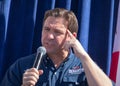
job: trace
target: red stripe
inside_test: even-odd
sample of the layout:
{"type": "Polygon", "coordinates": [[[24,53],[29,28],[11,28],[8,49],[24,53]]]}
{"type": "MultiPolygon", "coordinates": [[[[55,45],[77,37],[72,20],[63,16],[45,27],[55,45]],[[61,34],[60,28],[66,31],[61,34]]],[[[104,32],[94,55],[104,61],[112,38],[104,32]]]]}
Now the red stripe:
{"type": "Polygon", "coordinates": [[[110,72],[110,77],[115,83],[116,81],[116,76],[117,72],[118,62],[119,52],[114,52],[112,55],[112,59],[110,72]]]}

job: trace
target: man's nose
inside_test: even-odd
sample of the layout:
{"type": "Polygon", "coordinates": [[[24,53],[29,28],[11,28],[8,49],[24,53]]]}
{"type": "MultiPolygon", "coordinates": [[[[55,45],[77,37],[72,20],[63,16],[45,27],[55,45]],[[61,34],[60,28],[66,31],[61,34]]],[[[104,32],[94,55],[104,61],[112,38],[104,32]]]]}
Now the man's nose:
{"type": "Polygon", "coordinates": [[[49,40],[50,39],[54,39],[54,33],[52,32],[51,31],[48,35],[49,40]]]}

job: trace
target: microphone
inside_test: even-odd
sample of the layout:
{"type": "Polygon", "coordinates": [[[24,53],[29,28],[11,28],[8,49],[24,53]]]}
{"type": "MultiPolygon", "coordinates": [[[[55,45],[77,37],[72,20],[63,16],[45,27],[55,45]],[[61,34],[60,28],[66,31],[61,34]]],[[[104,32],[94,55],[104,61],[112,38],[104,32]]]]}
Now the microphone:
{"type": "Polygon", "coordinates": [[[46,49],[44,47],[40,47],[37,49],[37,53],[33,66],[34,68],[39,69],[39,65],[41,64],[42,59],[46,54],[46,49]]]}

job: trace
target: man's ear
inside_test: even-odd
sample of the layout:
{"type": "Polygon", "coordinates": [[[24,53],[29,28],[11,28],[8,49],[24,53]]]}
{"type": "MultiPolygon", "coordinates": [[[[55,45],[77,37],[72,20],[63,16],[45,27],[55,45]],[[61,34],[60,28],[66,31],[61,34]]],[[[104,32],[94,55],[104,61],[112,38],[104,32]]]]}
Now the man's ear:
{"type": "Polygon", "coordinates": [[[77,34],[78,33],[74,32],[72,33],[75,38],[77,38],[77,34]]]}

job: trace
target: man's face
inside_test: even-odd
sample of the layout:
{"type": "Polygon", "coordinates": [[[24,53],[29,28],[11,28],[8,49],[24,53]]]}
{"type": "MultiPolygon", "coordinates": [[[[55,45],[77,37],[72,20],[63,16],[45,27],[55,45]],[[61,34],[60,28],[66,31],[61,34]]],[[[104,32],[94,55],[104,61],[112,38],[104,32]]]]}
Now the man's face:
{"type": "Polygon", "coordinates": [[[48,53],[52,54],[53,52],[54,54],[62,51],[63,51],[63,45],[67,38],[67,29],[66,31],[67,27],[64,25],[67,23],[63,18],[57,17],[59,18],[52,17],[48,17],[45,21],[43,27],[42,33],[42,37],[41,42],[42,40],[42,45],[46,48],[47,52],[48,53]]]}

